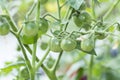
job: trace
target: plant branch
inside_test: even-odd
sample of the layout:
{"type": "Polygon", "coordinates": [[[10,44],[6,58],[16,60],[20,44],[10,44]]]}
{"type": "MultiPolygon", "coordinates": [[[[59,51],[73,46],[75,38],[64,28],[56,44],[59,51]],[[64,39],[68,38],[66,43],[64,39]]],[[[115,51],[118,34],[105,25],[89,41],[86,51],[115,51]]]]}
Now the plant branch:
{"type": "Polygon", "coordinates": [[[58,10],[58,14],[60,21],[61,19],[61,10],[59,0],[57,0],[58,10]]]}
{"type": "Polygon", "coordinates": [[[113,9],[117,6],[120,1],[120,0],[117,0],[111,7],[104,16],[103,19],[105,19],[109,16],[113,9]]]}
{"type": "MultiPolygon", "coordinates": [[[[4,5],[5,4],[0,3],[2,10],[6,12],[7,16],[6,17],[8,21],[11,26],[11,27],[13,30],[13,31],[17,32],[17,25],[15,23],[8,10],[4,5]]],[[[4,2],[3,1],[3,3],[4,3],[4,2]]]]}
{"type": "Polygon", "coordinates": [[[36,69],[37,71],[42,64],[45,59],[49,53],[50,51],[50,50],[49,48],[43,57],[38,63],[36,67],[36,69]]]}
{"type": "Polygon", "coordinates": [[[55,63],[51,69],[55,74],[55,72],[59,62],[62,55],[63,51],[61,51],[58,57],[58,58],[55,63]]]}
{"type": "Polygon", "coordinates": [[[96,19],[95,9],[95,5],[94,0],[92,0],[91,5],[92,3],[92,14],[94,19],[96,19]]]}
{"type": "Polygon", "coordinates": [[[31,8],[27,13],[26,15],[26,19],[30,18],[29,17],[32,13],[37,4],[37,2],[34,2],[34,3],[31,8]]]}
{"type": "Polygon", "coordinates": [[[57,21],[59,21],[59,19],[58,19],[52,15],[48,13],[44,15],[43,18],[47,17],[48,16],[49,16],[56,20],[57,21]]]}
{"type": "MultiPolygon", "coordinates": [[[[69,15],[68,20],[70,20],[72,16],[73,10],[73,8],[70,13],[70,15],[69,13],[70,7],[68,11],[68,12],[66,16],[67,16],[69,15]]],[[[64,30],[65,32],[68,26],[69,22],[67,22],[67,24],[65,26],[64,30]]],[[[67,18],[68,17],[66,17],[66,18],[67,18]]]]}
{"type": "Polygon", "coordinates": [[[89,69],[88,76],[88,80],[92,80],[92,74],[93,62],[94,56],[93,55],[89,55],[91,56],[90,60],[89,69]]]}

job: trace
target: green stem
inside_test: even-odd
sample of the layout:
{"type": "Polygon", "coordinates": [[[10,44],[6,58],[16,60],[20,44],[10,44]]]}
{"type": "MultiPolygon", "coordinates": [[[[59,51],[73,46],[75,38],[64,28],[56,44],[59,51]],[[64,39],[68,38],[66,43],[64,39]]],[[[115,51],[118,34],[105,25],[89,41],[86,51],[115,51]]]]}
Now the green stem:
{"type": "Polygon", "coordinates": [[[92,80],[92,74],[93,62],[94,57],[95,56],[91,55],[89,67],[88,78],[88,80],[92,80]]]}
{"type": "Polygon", "coordinates": [[[35,69],[38,70],[39,68],[42,64],[45,59],[49,53],[50,51],[50,50],[49,48],[43,57],[38,63],[35,69]]]}
{"type": "Polygon", "coordinates": [[[62,4],[60,8],[62,8],[66,5],[68,1],[66,1],[63,5],[62,4]]]}
{"type": "Polygon", "coordinates": [[[109,16],[112,11],[117,5],[120,1],[120,0],[117,0],[111,7],[108,11],[104,16],[103,19],[105,19],[109,16]]]}
{"type": "Polygon", "coordinates": [[[17,39],[19,43],[22,50],[22,52],[24,56],[26,65],[28,68],[31,79],[32,77],[32,70],[31,72],[32,69],[31,64],[26,54],[26,52],[24,48],[18,35],[11,31],[11,32],[17,39]]]}
{"type": "Polygon", "coordinates": [[[92,14],[94,19],[96,19],[95,8],[94,0],[92,0],[92,14]]]}
{"type": "Polygon", "coordinates": [[[35,68],[36,63],[35,65],[36,59],[36,54],[37,42],[37,34],[34,38],[33,50],[32,57],[32,62],[33,74],[32,78],[35,79],[35,71],[36,73],[35,68]]]}
{"type": "Polygon", "coordinates": [[[60,21],[61,19],[61,10],[59,2],[59,0],[57,0],[58,10],[58,14],[60,21]]]}
{"type": "MultiPolygon", "coordinates": [[[[44,66],[46,65],[42,64],[41,66],[42,68],[50,79],[51,80],[57,80],[56,74],[51,70],[44,66]]],[[[28,45],[24,45],[26,49],[27,49],[30,54],[32,54],[32,51],[28,45]]],[[[41,61],[37,58],[39,57],[36,57],[36,61],[38,62],[41,61]]]]}
{"type": "MultiPolygon", "coordinates": [[[[68,20],[70,20],[72,16],[73,10],[73,8],[70,13],[70,15],[68,14],[65,16],[68,16],[69,15],[68,20]]],[[[65,25],[65,28],[64,30],[65,32],[68,26],[69,22],[65,25]]],[[[69,9],[70,9],[70,8],[69,7],[69,9]]]]}
{"type": "Polygon", "coordinates": [[[59,21],[59,19],[58,19],[52,15],[47,13],[47,14],[44,15],[43,18],[47,17],[48,16],[49,16],[56,20],[57,21],[59,21]]]}
{"type": "Polygon", "coordinates": [[[59,62],[62,55],[63,51],[61,51],[58,57],[58,58],[55,63],[51,69],[54,73],[55,73],[57,66],[59,62]]]}
{"type": "Polygon", "coordinates": [[[36,19],[38,22],[40,15],[40,0],[38,0],[37,5],[37,10],[36,19]]]}
{"type": "Polygon", "coordinates": [[[31,8],[26,15],[26,18],[27,20],[32,13],[37,4],[35,1],[31,8]]]}
{"type": "MultiPolygon", "coordinates": [[[[8,21],[13,31],[17,32],[18,30],[17,31],[17,26],[14,21],[6,7],[2,4],[0,3],[3,11],[5,11],[7,15],[6,18],[8,21]]],[[[3,3],[4,3],[4,2],[3,1],[3,3]]]]}

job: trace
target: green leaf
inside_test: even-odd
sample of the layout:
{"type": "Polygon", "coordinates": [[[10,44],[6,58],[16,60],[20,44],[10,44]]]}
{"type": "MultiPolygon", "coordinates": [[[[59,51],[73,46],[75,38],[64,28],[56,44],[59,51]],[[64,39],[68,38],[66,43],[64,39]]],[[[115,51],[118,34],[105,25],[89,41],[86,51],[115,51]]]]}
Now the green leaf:
{"type": "Polygon", "coordinates": [[[5,67],[0,69],[0,73],[8,73],[12,71],[13,69],[18,68],[22,66],[25,66],[25,63],[23,61],[19,62],[10,64],[5,67]]]}
{"type": "Polygon", "coordinates": [[[68,4],[76,10],[78,10],[83,2],[85,1],[83,0],[68,0],[68,4]]]}

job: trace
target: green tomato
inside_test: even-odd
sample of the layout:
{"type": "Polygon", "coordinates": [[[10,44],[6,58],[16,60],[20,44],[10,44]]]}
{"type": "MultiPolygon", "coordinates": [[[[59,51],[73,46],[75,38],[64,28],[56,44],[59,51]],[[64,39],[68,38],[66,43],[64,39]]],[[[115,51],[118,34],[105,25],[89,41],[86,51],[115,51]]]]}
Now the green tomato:
{"type": "Polygon", "coordinates": [[[41,18],[39,24],[39,28],[38,35],[45,34],[48,30],[48,25],[49,27],[48,22],[46,19],[41,18]]]}
{"type": "Polygon", "coordinates": [[[93,39],[85,39],[81,41],[81,49],[87,52],[89,52],[93,50],[95,45],[95,44],[93,39]]]}
{"type": "Polygon", "coordinates": [[[73,20],[77,27],[80,27],[85,24],[90,24],[91,20],[91,17],[88,12],[84,11],[83,11],[79,14],[74,14],[73,16],[73,20]]]}
{"type": "Polygon", "coordinates": [[[80,14],[80,16],[84,17],[83,20],[84,23],[87,23],[91,22],[91,17],[89,13],[85,11],[82,11],[80,14]]]}
{"type": "Polygon", "coordinates": [[[3,35],[7,35],[10,31],[10,28],[8,24],[3,22],[4,23],[0,23],[0,35],[5,36],[3,35]]]}
{"type": "Polygon", "coordinates": [[[59,52],[63,50],[61,49],[60,44],[61,40],[56,38],[52,38],[50,41],[49,46],[51,51],[55,52],[59,52]]]}
{"type": "Polygon", "coordinates": [[[22,31],[24,35],[31,37],[36,35],[38,32],[38,26],[36,26],[36,23],[32,21],[28,22],[26,22],[23,28],[23,31],[22,31]]]}
{"type": "Polygon", "coordinates": [[[72,51],[74,48],[75,50],[75,48],[77,44],[77,43],[74,39],[68,38],[66,38],[62,40],[61,43],[61,48],[65,51],[72,51]]]}
{"type": "Polygon", "coordinates": [[[25,68],[23,68],[20,72],[20,77],[24,79],[25,80],[29,80],[30,79],[29,74],[29,72],[26,66],[25,68]]]}
{"type": "Polygon", "coordinates": [[[34,42],[34,36],[30,37],[23,34],[21,35],[20,36],[20,40],[21,40],[23,44],[33,44],[34,42]]]}
{"type": "Polygon", "coordinates": [[[73,20],[75,24],[77,27],[81,27],[82,25],[82,21],[80,20],[78,15],[74,15],[73,18],[73,20]]]}
{"type": "Polygon", "coordinates": [[[107,36],[108,35],[103,32],[96,32],[95,35],[96,35],[96,39],[100,39],[101,40],[106,38],[107,36]]]}

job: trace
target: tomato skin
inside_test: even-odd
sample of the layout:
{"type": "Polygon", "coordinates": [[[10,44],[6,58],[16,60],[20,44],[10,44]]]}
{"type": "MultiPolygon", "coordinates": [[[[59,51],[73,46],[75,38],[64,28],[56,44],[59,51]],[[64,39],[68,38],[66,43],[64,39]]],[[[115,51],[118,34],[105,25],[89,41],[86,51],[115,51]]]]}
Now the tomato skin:
{"type": "Polygon", "coordinates": [[[101,40],[106,38],[107,36],[108,35],[103,32],[96,32],[95,35],[96,35],[96,39],[97,39],[101,40]]]}
{"type": "Polygon", "coordinates": [[[10,28],[8,24],[3,22],[3,23],[0,24],[0,35],[3,36],[7,35],[10,31],[10,28]]]}
{"type": "Polygon", "coordinates": [[[33,44],[34,42],[34,36],[30,37],[23,34],[21,36],[20,34],[20,39],[23,44],[33,44]]]}
{"type": "Polygon", "coordinates": [[[73,18],[73,20],[75,24],[77,27],[81,27],[82,26],[82,22],[78,17],[80,16],[74,15],[73,18]]]}
{"type": "Polygon", "coordinates": [[[74,48],[75,50],[75,48],[77,44],[75,40],[70,38],[66,38],[62,40],[61,43],[61,48],[65,51],[72,51],[74,48]]]}
{"type": "Polygon", "coordinates": [[[89,24],[91,21],[91,17],[88,12],[84,11],[83,11],[79,14],[77,14],[77,13],[73,15],[73,20],[76,26],[79,27],[80,27],[85,24],[89,24]]]}
{"type": "Polygon", "coordinates": [[[36,26],[36,23],[31,21],[31,22],[24,23],[26,24],[23,26],[23,31],[22,31],[24,35],[31,37],[36,35],[38,32],[38,26],[36,26]]]}
{"type": "Polygon", "coordinates": [[[56,38],[52,38],[51,40],[50,38],[49,46],[51,51],[56,52],[61,52],[62,50],[60,46],[60,44],[61,40],[56,38]]]}
{"type": "Polygon", "coordinates": [[[22,78],[22,80],[26,80],[30,79],[29,72],[26,66],[25,68],[23,68],[20,72],[20,78],[22,78]]]}
{"type": "Polygon", "coordinates": [[[44,34],[48,31],[48,27],[49,25],[47,20],[42,18],[41,18],[39,22],[38,21],[39,25],[38,27],[39,27],[38,35],[44,34]]]}
{"type": "Polygon", "coordinates": [[[85,39],[81,41],[81,49],[87,52],[89,52],[93,50],[95,45],[94,42],[94,40],[92,39],[85,39]]]}

